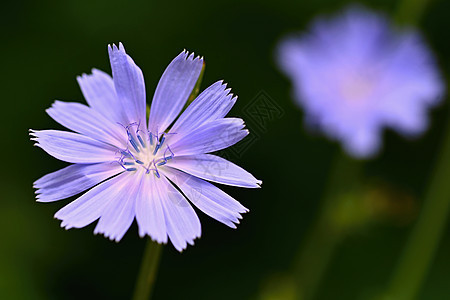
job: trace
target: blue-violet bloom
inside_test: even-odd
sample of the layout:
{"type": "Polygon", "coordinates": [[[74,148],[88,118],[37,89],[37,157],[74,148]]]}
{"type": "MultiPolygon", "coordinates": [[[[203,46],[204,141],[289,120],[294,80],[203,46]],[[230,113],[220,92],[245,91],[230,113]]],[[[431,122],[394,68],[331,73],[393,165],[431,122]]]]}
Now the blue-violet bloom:
{"type": "Polygon", "coordinates": [[[407,137],[416,136],[426,130],[428,121],[427,110],[441,101],[444,90],[444,85],[432,55],[418,32],[411,29],[395,30],[386,17],[355,5],[338,16],[330,18],[318,18],[312,25],[308,33],[289,36],[280,42],[277,53],[277,59],[281,69],[289,76],[293,83],[294,97],[305,112],[305,120],[310,125],[314,125],[332,139],[340,141],[348,153],[357,158],[368,158],[377,153],[381,146],[381,136],[383,127],[391,127],[407,137]]]}
{"type": "Polygon", "coordinates": [[[203,59],[183,50],[167,67],[158,84],[153,99],[147,124],[145,86],[142,71],[126,53],[123,44],[108,46],[113,77],[95,68],[90,75],[84,74],[77,78],[83,94],[88,104],[56,101],[46,112],[56,121],[74,132],[51,130],[31,131],[35,144],[57,159],[74,164],[38,179],[34,184],[39,202],[50,202],[73,196],[87,190],[84,194],[58,211],[55,216],[66,229],[83,227],[99,219],[94,231],[116,241],[120,241],[136,217],[140,237],[147,235],[159,243],[166,243],[168,238],[177,250],[181,251],[201,235],[201,227],[198,217],[191,204],[213,218],[233,228],[247,209],[233,198],[206,180],[227,185],[251,188],[259,187],[261,182],[242,168],[216,155],[208,154],[228,147],[238,142],[248,134],[242,119],[225,117],[237,99],[222,81],[216,82],[205,90],[182,112],[185,105],[199,78],[203,65],[203,59]]]}

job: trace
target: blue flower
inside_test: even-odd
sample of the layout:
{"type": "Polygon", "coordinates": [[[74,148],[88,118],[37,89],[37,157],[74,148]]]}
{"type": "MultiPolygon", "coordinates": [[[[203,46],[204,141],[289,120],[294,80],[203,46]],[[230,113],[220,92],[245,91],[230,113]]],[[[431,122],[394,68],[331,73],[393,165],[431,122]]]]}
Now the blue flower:
{"type": "Polygon", "coordinates": [[[307,122],[316,126],[332,139],[340,141],[348,153],[359,158],[366,158],[375,155],[381,146],[381,135],[383,127],[391,127],[406,136],[416,136],[426,130],[428,121],[427,110],[439,102],[444,91],[444,85],[437,69],[432,55],[418,33],[412,30],[395,31],[385,17],[371,12],[359,7],[353,7],[333,18],[320,18],[313,23],[308,33],[288,37],[281,41],[277,53],[277,57],[280,67],[292,79],[294,90],[294,97],[305,112],[307,122]]]}
{"type": "Polygon", "coordinates": [[[191,203],[211,217],[233,228],[247,209],[229,195],[205,180],[228,185],[251,188],[257,188],[262,183],[245,170],[222,158],[208,153],[226,148],[238,142],[248,134],[242,119],[225,117],[237,99],[222,81],[216,82],[205,90],[180,114],[198,79],[203,66],[203,59],[183,51],[171,62],[163,74],[155,91],[147,125],[145,85],[142,71],[126,53],[123,45],[108,47],[113,77],[94,68],[91,74],[78,77],[78,82],[89,106],[79,103],[56,101],[46,112],[56,121],[74,132],[52,130],[30,131],[36,144],[53,157],[74,164],[38,179],[34,184],[39,202],[50,202],[73,196],[89,189],[86,193],[58,211],[55,215],[66,229],[83,227],[99,219],[94,232],[102,234],[112,240],[120,241],[136,217],[140,237],[148,235],[157,242],[164,243],[169,239],[177,250],[181,251],[201,235],[201,225],[191,203]]]}

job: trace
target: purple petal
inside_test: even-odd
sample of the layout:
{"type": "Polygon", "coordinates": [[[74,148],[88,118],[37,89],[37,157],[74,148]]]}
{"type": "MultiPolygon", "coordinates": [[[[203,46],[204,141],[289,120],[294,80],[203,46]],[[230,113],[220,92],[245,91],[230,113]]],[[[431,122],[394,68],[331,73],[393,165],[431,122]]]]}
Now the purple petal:
{"type": "Polygon", "coordinates": [[[234,118],[225,118],[206,123],[197,129],[179,139],[173,143],[169,141],[171,149],[175,154],[177,156],[181,156],[206,153],[220,150],[233,145],[241,140],[249,133],[248,130],[244,129],[244,123],[242,119],[234,118]]]}
{"type": "Polygon", "coordinates": [[[35,145],[41,148],[49,154],[60,160],[72,163],[97,163],[101,162],[114,161],[115,154],[117,148],[82,135],[70,132],[53,130],[48,130],[36,131],[32,130],[29,134],[35,137],[31,139],[37,141],[35,145]]]}
{"type": "Polygon", "coordinates": [[[167,243],[167,234],[166,223],[162,203],[164,200],[164,196],[165,191],[159,191],[159,185],[156,185],[157,178],[154,176],[149,176],[145,175],[141,177],[140,191],[137,196],[135,209],[136,219],[139,226],[139,234],[142,238],[146,234],[159,243],[167,243]]]}
{"type": "Polygon", "coordinates": [[[80,103],[55,101],[51,108],[46,110],[49,115],[57,122],[69,129],[103,142],[120,147],[126,147],[124,143],[127,139],[124,129],[119,125],[110,121],[93,109],[80,103]]]}
{"type": "Polygon", "coordinates": [[[146,104],[145,85],[142,71],[126,53],[122,43],[119,43],[119,48],[115,45],[108,47],[115,89],[118,97],[122,105],[122,109],[126,112],[127,118],[127,123],[121,125],[127,125],[134,122],[140,122],[145,125],[146,117],[146,104]]]}
{"type": "Polygon", "coordinates": [[[241,214],[249,211],[237,201],[223,191],[211,184],[205,181],[185,173],[172,169],[165,169],[164,173],[171,181],[175,183],[194,205],[206,214],[232,228],[236,228],[234,223],[238,224],[240,219],[242,218],[241,214]]]}
{"type": "Polygon", "coordinates": [[[445,86],[432,53],[417,31],[413,29],[399,30],[393,27],[385,16],[370,11],[358,6],[353,6],[335,17],[317,19],[311,26],[308,33],[289,37],[280,42],[277,53],[277,59],[281,68],[292,80],[296,100],[303,108],[307,118],[332,139],[341,141],[345,149],[351,154],[359,158],[368,158],[376,154],[382,143],[381,131],[386,127],[390,127],[407,136],[418,135],[426,130],[428,122],[428,109],[441,101],[445,86]]]}
{"type": "Polygon", "coordinates": [[[39,202],[50,202],[70,197],[88,189],[97,184],[119,173],[124,170],[117,164],[107,163],[101,163],[99,164],[75,164],[46,175],[39,179],[33,184],[36,189],[38,203],[39,202]]]}
{"type": "Polygon", "coordinates": [[[171,62],[164,72],[157,86],[151,106],[149,120],[149,130],[154,133],[158,133],[164,132],[167,128],[175,119],[181,111],[193,89],[200,75],[203,64],[203,58],[195,57],[184,50],[171,62]]]}
{"type": "Polygon", "coordinates": [[[218,81],[203,91],[186,109],[175,123],[170,132],[176,134],[175,138],[180,137],[185,133],[187,133],[199,127],[204,123],[225,117],[233,106],[237,99],[237,97],[233,97],[233,94],[230,94],[230,89],[226,89],[226,85],[222,81],[218,81]]]}
{"type": "Polygon", "coordinates": [[[235,186],[251,188],[259,188],[262,181],[258,180],[252,175],[249,172],[227,160],[217,156],[209,154],[200,154],[193,156],[177,156],[168,162],[167,165],[203,179],[223,184],[235,186]]]}
{"type": "Polygon", "coordinates": [[[61,226],[67,229],[84,227],[98,219],[103,213],[108,203],[114,200],[119,194],[125,191],[131,175],[127,172],[125,172],[93,188],[81,196],[58,211],[55,215],[56,218],[62,221],[61,226]]]}
{"type": "Polygon", "coordinates": [[[106,73],[97,69],[93,69],[91,75],[83,74],[82,76],[76,77],[84,96],[89,106],[102,115],[113,122],[118,122],[122,124],[126,123],[127,119],[122,108],[122,105],[117,97],[112,77],[106,73]]]}
{"type": "Polygon", "coordinates": [[[116,188],[120,190],[117,195],[109,200],[102,213],[99,221],[94,231],[95,234],[101,233],[106,237],[117,242],[120,241],[133,222],[135,215],[135,203],[138,196],[139,188],[139,182],[134,174],[129,174],[123,181],[122,185],[116,188]]]}
{"type": "Polygon", "coordinates": [[[379,151],[381,145],[381,141],[380,134],[376,131],[380,130],[378,129],[361,128],[354,131],[347,136],[345,136],[342,138],[345,142],[344,147],[348,153],[355,157],[359,158],[363,158],[372,156],[379,151]]]}
{"type": "Polygon", "coordinates": [[[185,249],[188,243],[193,245],[194,239],[200,237],[201,233],[201,226],[197,215],[194,210],[184,197],[163,175],[155,183],[160,193],[166,193],[162,195],[165,199],[162,201],[166,223],[167,233],[174,247],[180,252],[185,249]]]}

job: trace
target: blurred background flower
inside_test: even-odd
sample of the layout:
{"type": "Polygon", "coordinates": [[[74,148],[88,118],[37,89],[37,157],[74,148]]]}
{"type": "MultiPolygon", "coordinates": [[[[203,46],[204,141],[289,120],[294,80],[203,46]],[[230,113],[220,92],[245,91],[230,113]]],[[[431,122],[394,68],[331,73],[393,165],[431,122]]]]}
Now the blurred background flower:
{"type": "Polygon", "coordinates": [[[308,32],[301,35],[287,37],[281,41],[276,57],[282,70],[290,77],[293,83],[295,100],[305,110],[307,121],[312,126],[317,126],[331,138],[341,142],[348,153],[356,157],[369,157],[377,153],[381,145],[383,127],[391,127],[407,136],[413,136],[423,132],[428,126],[428,109],[441,101],[444,90],[444,86],[433,56],[419,33],[412,29],[395,29],[388,18],[359,6],[353,6],[333,17],[321,17],[314,21],[308,32]]]}

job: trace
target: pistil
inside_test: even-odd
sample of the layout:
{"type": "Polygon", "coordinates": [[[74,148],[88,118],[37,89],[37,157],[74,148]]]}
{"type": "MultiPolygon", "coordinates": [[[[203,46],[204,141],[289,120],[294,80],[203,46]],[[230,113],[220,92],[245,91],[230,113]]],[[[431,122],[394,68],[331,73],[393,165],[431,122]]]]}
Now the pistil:
{"type": "Polygon", "coordinates": [[[135,122],[125,126],[121,125],[126,130],[127,138],[127,148],[120,151],[121,156],[117,161],[125,171],[138,171],[136,164],[145,169],[145,174],[149,174],[151,170],[157,178],[160,178],[160,174],[158,168],[166,164],[169,160],[173,158],[174,154],[167,143],[165,145],[166,137],[166,133],[159,134],[159,133],[154,134],[148,130],[146,135],[140,128],[140,123],[135,122]],[[158,151],[164,146],[166,147],[162,156],[158,158],[158,151]],[[147,148],[147,141],[142,137],[147,135],[150,146],[151,147],[147,148]],[[136,130],[130,130],[136,125],[136,130]]]}

